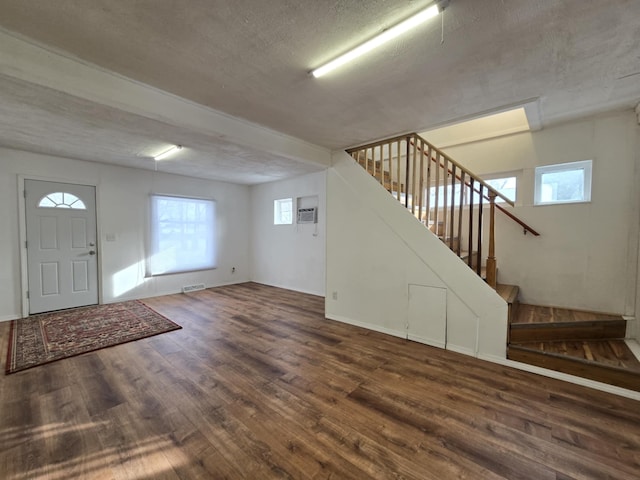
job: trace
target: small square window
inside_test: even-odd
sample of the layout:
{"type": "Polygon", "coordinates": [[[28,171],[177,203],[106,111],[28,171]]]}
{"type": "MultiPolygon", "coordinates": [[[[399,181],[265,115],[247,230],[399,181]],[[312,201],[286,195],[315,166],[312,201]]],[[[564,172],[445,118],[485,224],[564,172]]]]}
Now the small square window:
{"type": "Polygon", "coordinates": [[[293,198],[285,198],[283,199],[278,199],[274,200],[274,225],[288,225],[293,223],[293,198]]]}
{"type": "Polygon", "coordinates": [[[574,162],[538,167],[535,170],[535,181],[534,204],[537,205],[590,202],[591,196],[592,160],[574,162]]]}

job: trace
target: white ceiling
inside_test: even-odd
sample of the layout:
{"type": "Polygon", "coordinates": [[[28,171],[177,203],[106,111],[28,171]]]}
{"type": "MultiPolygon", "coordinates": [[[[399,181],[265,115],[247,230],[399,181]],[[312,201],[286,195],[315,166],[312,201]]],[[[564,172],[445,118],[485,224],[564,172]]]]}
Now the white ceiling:
{"type": "Polygon", "coordinates": [[[151,155],[172,142],[186,145],[185,154],[159,166],[169,172],[252,184],[325,169],[330,151],[409,131],[420,131],[537,99],[542,125],[612,109],[633,108],[640,99],[640,0],[452,0],[444,15],[363,58],[318,80],[307,72],[429,4],[429,0],[193,0],[181,2],[166,0],[0,0],[0,27],[5,40],[0,43],[0,145],[37,152],[152,169],[151,155]],[[120,89],[146,88],[155,101],[143,103],[144,95],[136,94],[128,101],[115,101],[120,89]],[[229,134],[230,122],[247,131],[252,135],[229,134]],[[102,85],[89,81],[92,75],[102,75],[102,85]]]}

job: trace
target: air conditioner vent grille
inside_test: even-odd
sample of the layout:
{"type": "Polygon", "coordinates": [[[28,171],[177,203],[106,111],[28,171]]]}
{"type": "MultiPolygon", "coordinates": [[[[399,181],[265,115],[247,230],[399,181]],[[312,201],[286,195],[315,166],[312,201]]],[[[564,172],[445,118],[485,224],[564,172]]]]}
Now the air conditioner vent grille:
{"type": "Polygon", "coordinates": [[[297,223],[301,224],[306,223],[317,223],[317,207],[312,207],[308,208],[299,208],[297,211],[297,223]]]}

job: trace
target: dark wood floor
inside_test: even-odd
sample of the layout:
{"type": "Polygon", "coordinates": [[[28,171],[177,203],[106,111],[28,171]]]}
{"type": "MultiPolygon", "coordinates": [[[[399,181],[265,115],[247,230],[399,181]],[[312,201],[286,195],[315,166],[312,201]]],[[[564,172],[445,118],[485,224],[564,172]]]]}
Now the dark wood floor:
{"type": "MultiPolygon", "coordinates": [[[[184,326],[182,330],[76,357],[0,378],[0,477],[5,480],[88,478],[105,479],[325,479],[595,479],[635,479],[640,471],[640,402],[557,381],[324,319],[322,298],[254,284],[245,284],[147,300],[148,305],[184,326]]],[[[0,324],[0,338],[5,356],[9,324],[0,324]]]]}

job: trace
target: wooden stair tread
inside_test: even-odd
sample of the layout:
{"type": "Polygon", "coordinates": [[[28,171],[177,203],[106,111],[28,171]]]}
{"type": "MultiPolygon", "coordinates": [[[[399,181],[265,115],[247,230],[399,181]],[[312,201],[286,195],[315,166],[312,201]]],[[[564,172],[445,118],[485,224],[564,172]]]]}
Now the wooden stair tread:
{"type": "Polygon", "coordinates": [[[517,315],[514,319],[513,324],[552,323],[583,322],[604,321],[619,321],[624,320],[621,315],[617,315],[595,312],[575,310],[564,308],[520,304],[517,315]]]}
{"type": "Polygon", "coordinates": [[[626,331],[626,322],[621,316],[592,312],[552,307],[545,307],[521,304],[515,317],[509,328],[509,342],[507,355],[509,359],[621,387],[640,392],[640,363],[623,339],[626,331]]]}
{"type": "Polygon", "coordinates": [[[640,375],[640,362],[622,339],[610,339],[608,340],[594,340],[560,341],[532,342],[512,343],[509,348],[516,347],[539,351],[551,355],[557,355],[569,357],[582,361],[589,362],[594,362],[610,366],[616,368],[621,368],[635,371],[640,375]]]}
{"type": "Polygon", "coordinates": [[[627,325],[625,320],[593,320],[595,321],[571,322],[527,323],[512,323],[510,326],[510,341],[519,343],[528,342],[572,341],[624,339],[627,325]]]}
{"type": "Polygon", "coordinates": [[[496,285],[496,291],[507,303],[511,304],[517,301],[517,299],[519,292],[519,287],[515,285],[501,284],[496,285]]]}
{"type": "Polygon", "coordinates": [[[509,359],[606,383],[635,391],[640,391],[640,363],[623,340],[602,340],[600,341],[553,342],[535,342],[509,345],[507,355],[509,359]]]}
{"type": "Polygon", "coordinates": [[[582,326],[586,327],[591,326],[597,326],[601,325],[605,326],[612,325],[617,325],[621,324],[626,325],[626,320],[621,318],[619,319],[615,319],[572,321],[543,322],[519,323],[517,322],[511,325],[514,330],[515,329],[529,330],[543,328],[557,329],[568,328],[574,328],[582,326]]]}

